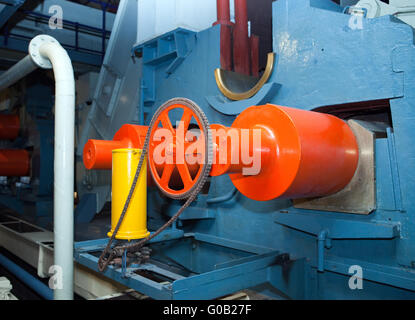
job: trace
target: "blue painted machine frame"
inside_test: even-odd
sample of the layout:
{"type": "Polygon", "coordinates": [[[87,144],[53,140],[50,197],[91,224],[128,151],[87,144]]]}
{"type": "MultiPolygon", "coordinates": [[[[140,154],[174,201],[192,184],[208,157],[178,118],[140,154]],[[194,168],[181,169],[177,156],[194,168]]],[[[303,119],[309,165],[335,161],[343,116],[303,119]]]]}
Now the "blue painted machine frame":
{"type": "MultiPolygon", "coordinates": [[[[157,299],[185,300],[190,299],[212,299],[245,289],[247,285],[255,286],[269,281],[269,273],[280,273],[280,277],[289,260],[289,256],[269,248],[260,247],[245,243],[198,233],[191,233],[185,234],[181,230],[171,229],[152,240],[151,244],[161,243],[165,244],[171,241],[182,239],[186,240],[190,239],[199,243],[205,243],[217,247],[227,248],[248,254],[241,258],[228,260],[213,265],[211,269],[203,273],[186,277],[171,270],[168,265],[161,267],[151,263],[147,263],[119,268],[109,266],[104,275],[140,292],[157,299]],[[166,283],[149,279],[136,273],[140,271],[149,271],[171,281],[166,283]]],[[[101,252],[109,240],[92,240],[76,244],[76,258],[78,262],[94,270],[98,271],[97,267],[98,257],[94,256],[92,252],[101,252]]],[[[191,251],[195,250],[194,243],[191,251]]],[[[206,264],[207,260],[202,262],[206,264]]]]}

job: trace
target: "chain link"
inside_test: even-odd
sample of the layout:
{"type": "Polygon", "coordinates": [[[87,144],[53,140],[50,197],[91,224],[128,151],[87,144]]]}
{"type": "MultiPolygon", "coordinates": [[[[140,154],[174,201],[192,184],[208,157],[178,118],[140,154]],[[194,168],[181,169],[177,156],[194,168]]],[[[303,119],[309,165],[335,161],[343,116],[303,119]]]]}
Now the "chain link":
{"type": "Polygon", "coordinates": [[[139,163],[125,205],[112,235],[101,255],[98,261],[98,268],[102,273],[106,269],[110,262],[116,257],[122,256],[125,250],[129,252],[135,252],[139,250],[148,242],[157,236],[176,221],[187,207],[194,201],[205,184],[210,173],[213,155],[212,138],[209,123],[206,116],[200,108],[190,100],[182,98],[176,98],[170,100],[163,105],[155,112],[146,135],[139,163]],[[146,238],[138,242],[126,245],[121,245],[111,249],[111,246],[120,227],[127,211],[136,186],[141,173],[143,163],[148,151],[151,133],[160,113],[167,107],[173,104],[179,104],[183,103],[187,106],[195,110],[199,114],[205,136],[205,153],[207,158],[203,168],[200,177],[193,187],[193,191],[186,197],[186,201],[173,217],[159,229],[146,238]]]}

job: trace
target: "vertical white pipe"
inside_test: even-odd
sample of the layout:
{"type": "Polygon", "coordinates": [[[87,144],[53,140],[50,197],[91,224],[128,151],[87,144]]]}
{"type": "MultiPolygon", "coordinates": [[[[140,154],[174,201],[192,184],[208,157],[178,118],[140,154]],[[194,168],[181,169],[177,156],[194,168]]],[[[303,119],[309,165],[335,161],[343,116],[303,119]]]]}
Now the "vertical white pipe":
{"type": "Polygon", "coordinates": [[[39,52],[42,57],[49,59],[52,64],[55,78],[55,135],[54,158],[54,265],[62,268],[62,287],[54,289],[54,300],[73,300],[73,254],[74,232],[74,141],[75,119],[75,87],[74,74],[71,61],[66,51],[56,42],[47,42],[39,47],[39,52]]]}
{"type": "Polygon", "coordinates": [[[54,262],[56,273],[56,283],[58,287],[54,289],[54,300],[73,300],[73,279],[74,275],[73,256],[74,230],[74,145],[75,123],[75,83],[72,63],[65,49],[54,38],[47,35],[38,35],[29,43],[29,55],[0,76],[0,91],[12,85],[38,67],[46,69],[53,68],[55,79],[55,128],[54,163],[54,262]]]}

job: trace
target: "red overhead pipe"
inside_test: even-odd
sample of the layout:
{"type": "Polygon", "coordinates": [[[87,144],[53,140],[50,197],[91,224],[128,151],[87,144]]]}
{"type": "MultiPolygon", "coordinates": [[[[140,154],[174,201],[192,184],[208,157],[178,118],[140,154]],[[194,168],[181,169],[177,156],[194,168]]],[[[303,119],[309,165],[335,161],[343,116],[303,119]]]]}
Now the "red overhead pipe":
{"type": "Polygon", "coordinates": [[[212,25],[216,25],[218,24],[231,26],[233,25],[231,21],[230,20],[230,5],[229,0],[217,0],[217,16],[218,20],[212,25]]]}
{"type": "Polygon", "coordinates": [[[220,33],[220,60],[221,68],[225,70],[232,71],[232,28],[233,24],[230,20],[230,7],[229,0],[217,0],[217,16],[218,20],[212,25],[220,24],[221,28],[220,33]]]}
{"type": "Polygon", "coordinates": [[[255,35],[251,35],[250,39],[251,57],[251,72],[252,76],[258,77],[259,75],[259,37],[255,35]]]}
{"type": "Polygon", "coordinates": [[[233,46],[234,50],[233,56],[234,60],[234,66],[235,72],[240,73],[247,75],[250,75],[250,49],[248,31],[247,0],[235,0],[235,23],[233,35],[234,35],[234,42],[233,46]]]}

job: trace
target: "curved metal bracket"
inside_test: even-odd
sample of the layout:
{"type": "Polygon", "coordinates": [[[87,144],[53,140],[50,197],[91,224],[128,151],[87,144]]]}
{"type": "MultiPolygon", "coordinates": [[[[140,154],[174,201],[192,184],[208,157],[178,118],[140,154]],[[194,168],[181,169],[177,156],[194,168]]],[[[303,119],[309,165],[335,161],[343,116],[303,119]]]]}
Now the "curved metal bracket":
{"type": "Polygon", "coordinates": [[[237,115],[247,108],[251,106],[257,105],[261,105],[270,102],[272,98],[276,95],[281,86],[280,84],[273,82],[264,85],[258,93],[252,98],[241,101],[235,101],[229,102],[224,100],[223,96],[209,96],[205,98],[211,107],[225,115],[237,115]]]}
{"type": "Polygon", "coordinates": [[[238,101],[248,99],[252,97],[257,94],[269,79],[273,71],[275,62],[275,53],[269,53],[267,60],[267,65],[264,73],[260,79],[256,84],[256,85],[249,90],[245,92],[238,93],[231,90],[226,86],[224,77],[223,70],[219,68],[215,70],[215,77],[217,85],[222,94],[226,97],[231,100],[238,101]]]}

